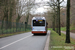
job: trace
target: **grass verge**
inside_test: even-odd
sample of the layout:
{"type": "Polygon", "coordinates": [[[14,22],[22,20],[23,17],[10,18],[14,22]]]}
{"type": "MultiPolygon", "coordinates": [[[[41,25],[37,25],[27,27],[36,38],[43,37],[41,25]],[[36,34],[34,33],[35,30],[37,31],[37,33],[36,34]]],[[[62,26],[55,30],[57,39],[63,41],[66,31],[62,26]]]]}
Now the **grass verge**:
{"type": "Polygon", "coordinates": [[[13,33],[4,34],[0,35],[0,38],[10,36],[23,33],[31,31],[32,30],[28,30],[28,31],[17,32],[13,33]]]}
{"type": "Polygon", "coordinates": [[[66,27],[61,27],[62,32],[63,31],[66,31],[66,27]]]}
{"type": "Polygon", "coordinates": [[[65,43],[65,38],[66,38],[65,34],[62,33],[60,37],[56,32],[51,30],[50,39],[50,41],[49,50],[73,50],[75,45],[75,39],[70,38],[71,42],[72,43],[65,43]]]}
{"type": "Polygon", "coordinates": [[[52,30],[52,28],[48,28],[48,30],[52,30]]]}
{"type": "MultiPolygon", "coordinates": [[[[63,31],[66,31],[66,27],[61,27],[62,32],[63,31]]],[[[70,31],[75,30],[75,27],[70,27],[70,31]]]]}

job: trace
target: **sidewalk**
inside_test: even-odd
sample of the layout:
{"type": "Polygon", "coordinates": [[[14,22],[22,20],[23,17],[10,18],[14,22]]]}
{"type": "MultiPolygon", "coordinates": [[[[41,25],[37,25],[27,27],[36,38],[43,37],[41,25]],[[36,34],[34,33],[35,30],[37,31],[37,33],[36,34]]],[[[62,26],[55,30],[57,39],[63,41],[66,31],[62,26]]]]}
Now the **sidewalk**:
{"type": "MultiPolygon", "coordinates": [[[[71,33],[70,31],[70,37],[73,37],[71,38],[75,39],[75,33],[71,33]]],[[[60,31],[65,34],[67,33],[65,31],[60,31]]]]}
{"type": "Polygon", "coordinates": [[[47,40],[45,45],[44,50],[49,50],[49,46],[50,40],[50,31],[48,31],[48,32],[47,36],[48,34],[47,40]]]}

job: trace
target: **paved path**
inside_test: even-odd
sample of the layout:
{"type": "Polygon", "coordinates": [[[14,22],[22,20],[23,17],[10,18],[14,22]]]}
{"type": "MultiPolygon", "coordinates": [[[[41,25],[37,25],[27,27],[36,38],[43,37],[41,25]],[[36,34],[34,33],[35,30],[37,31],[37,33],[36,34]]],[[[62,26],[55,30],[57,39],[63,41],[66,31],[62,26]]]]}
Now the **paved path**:
{"type": "Polygon", "coordinates": [[[30,32],[25,33],[11,36],[3,38],[0,38],[0,50],[44,50],[45,44],[46,44],[47,36],[48,36],[50,31],[48,31],[47,35],[35,35],[35,36],[30,32]]]}
{"type": "MultiPolygon", "coordinates": [[[[75,33],[71,33],[70,31],[70,37],[71,37],[75,39],[75,33]]],[[[67,33],[65,31],[60,31],[65,34],[67,33]]]]}

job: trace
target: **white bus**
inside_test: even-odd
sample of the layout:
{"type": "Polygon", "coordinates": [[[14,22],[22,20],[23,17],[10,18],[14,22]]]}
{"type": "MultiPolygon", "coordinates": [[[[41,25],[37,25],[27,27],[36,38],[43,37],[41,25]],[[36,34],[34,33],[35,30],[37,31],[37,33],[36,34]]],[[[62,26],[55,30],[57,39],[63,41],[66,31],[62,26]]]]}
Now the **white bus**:
{"type": "Polygon", "coordinates": [[[32,30],[32,34],[35,34],[33,35],[38,34],[45,34],[46,36],[47,32],[47,25],[45,17],[33,17],[31,23],[32,30]]]}

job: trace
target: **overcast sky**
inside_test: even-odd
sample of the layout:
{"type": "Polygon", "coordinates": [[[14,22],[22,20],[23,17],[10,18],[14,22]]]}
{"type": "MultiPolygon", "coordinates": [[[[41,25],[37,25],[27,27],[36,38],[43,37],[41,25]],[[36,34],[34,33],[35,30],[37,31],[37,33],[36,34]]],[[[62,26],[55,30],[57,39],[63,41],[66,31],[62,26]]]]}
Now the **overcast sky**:
{"type": "MultiPolygon", "coordinates": [[[[44,6],[42,5],[46,5],[47,2],[50,2],[50,0],[35,0],[35,3],[39,3],[40,7],[35,8],[31,10],[32,15],[33,14],[46,12],[48,10],[45,8],[50,8],[50,6],[44,6]],[[41,4],[40,5],[40,3],[41,3],[41,4]]],[[[63,0],[65,1],[60,5],[62,6],[66,6],[66,4],[67,0],[63,0]]],[[[23,6],[25,2],[24,1],[24,0],[20,0],[22,3],[23,6]]],[[[25,13],[24,11],[23,14],[25,13]]],[[[28,1],[29,0],[27,0],[27,1],[28,1]]],[[[60,0],[60,1],[61,1],[62,0],[60,0]]]]}
{"type": "MultiPolygon", "coordinates": [[[[47,8],[47,6],[43,6],[45,7],[42,6],[38,8],[37,7],[36,13],[42,13],[47,11],[48,10],[43,8],[47,8]]],[[[36,3],[48,2],[50,1],[48,0],[36,0],[36,3]]],[[[65,1],[60,5],[62,6],[66,6],[66,4],[67,0],[63,0],[65,1]]],[[[60,1],[61,1],[62,0],[60,0],[60,1]]]]}

